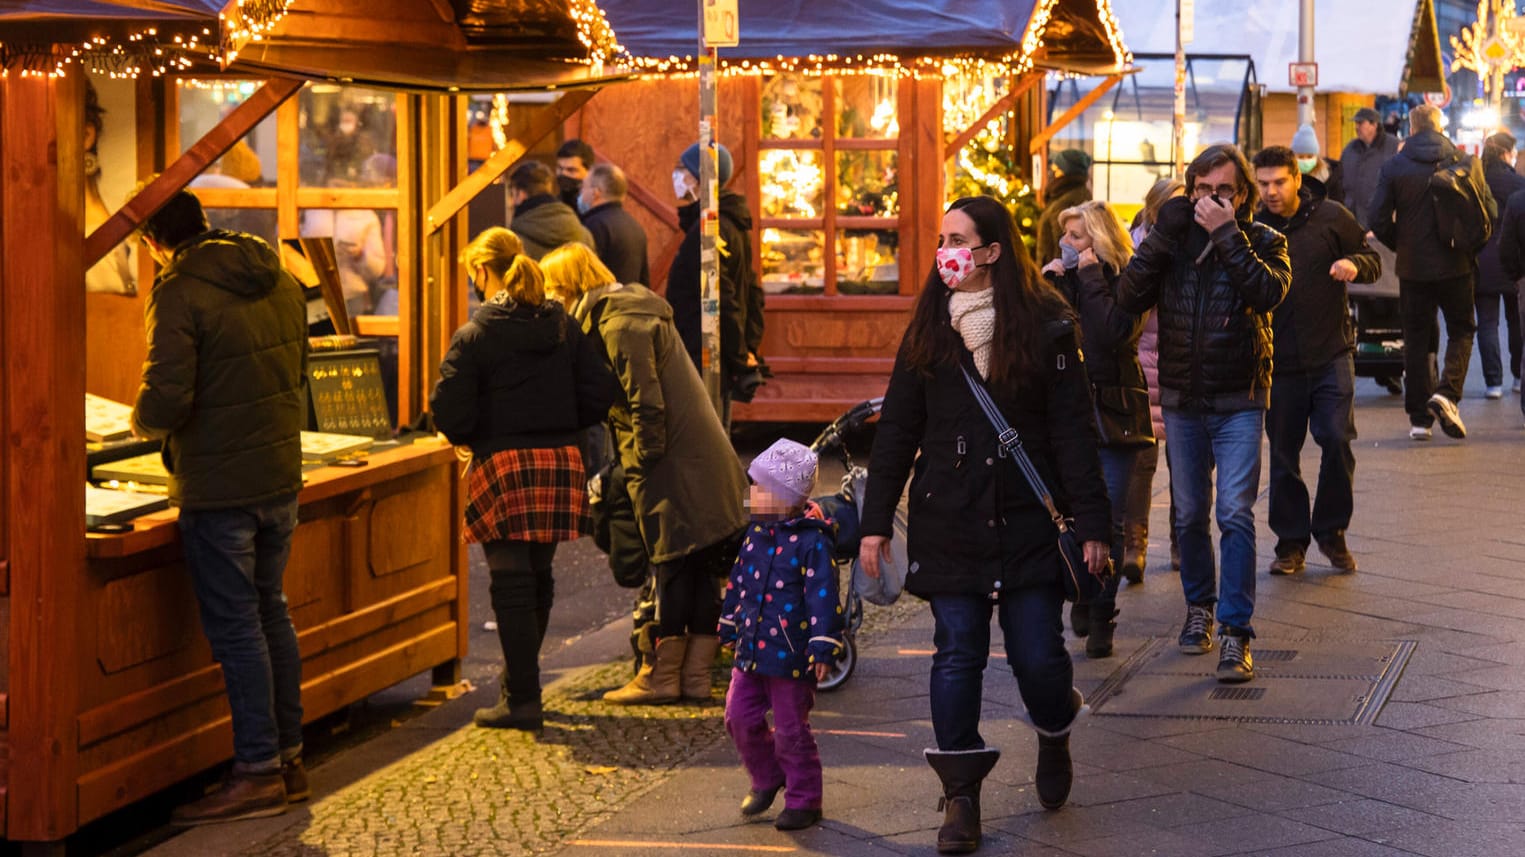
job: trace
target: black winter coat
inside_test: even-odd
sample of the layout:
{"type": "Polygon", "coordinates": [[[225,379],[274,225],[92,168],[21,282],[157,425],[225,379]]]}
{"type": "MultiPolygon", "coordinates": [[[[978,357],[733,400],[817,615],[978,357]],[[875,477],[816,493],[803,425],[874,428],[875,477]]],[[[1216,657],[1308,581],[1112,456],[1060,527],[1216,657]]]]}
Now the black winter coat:
{"type": "Polygon", "coordinates": [[[648,238],[640,224],[618,201],[604,203],[589,210],[584,216],[583,224],[592,236],[596,253],[613,274],[617,282],[628,284],[637,283],[651,287],[648,256],[648,238]]]}
{"type": "MultiPolygon", "coordinates": [[[[1458,153],[1451,141],[1439,132],[1426,131],[1411,135],[1400,152],[1383,166],[1371,204],[1371,221],[1368,226],[1378,239],[1397,253],[1397,275],[1402,280],[1429,282],[1458,278],[1473,273],[1476,261],[1467,251],[1446,247],[1439,237],[1429,182],[1439,164],[1458,153]]],[[[1489,193],[1484,201],[1490,218],[1497,218],[1497,206],[1489,193]]]]}
{"type": "Polygon", "coordinates": [[[1354,348],[1354,335],[1346,284],[1331,277],[1329,271],[1339,259],[1348,259],[1357,267],[1356,283],[1374,283],[1381,273],[1380,257],[1366,242],[1364,229],[1350,212],[1338,203],[1324,198],[1304,186],[1297,210],[1289,221],[1262,209],[1255,220],[1285,234],[1292,271],[1291,286],[1285,298],[1272,315],[1276,374],[1317,371],[1354,348]]]}
{"type": "MultiPolygon", "coordinates": [[[[730,191],[723,191],[719,199],[721,256],[720,321],[720,368],[723,389],[728,389],[733,379],[747,370],[747,353],[759,353],[763,327],[763,294],[752,265],[751,234],[753,223],[745,197],[730,191]]],[[[695,366],[700,368],[702,345],[700,294],[700,241],[698,217],[698,203],[679,209],[681,223],[687,232],[669,271],[665,297],[673,308],[674,324],[695,366]]]]}
{"type": "Polygon", "coordinates": [[[616,400],[623,401],[623,394],[596,341],[585,334],[560,305],[549,301],[537,307],[488,302],[482,305],[465,325],[456,331],[440,368],[440,379],[429,401],[436,425],[454,445],[468,446],[479,459],[504,449],[557,447],[577,443],[577,431],[603,421],[616,400]]]}
{"type": "MultiPolygon", "coordinates": [[[[1003,589],[1058,585],[1057,531],[1014,463],[1000,451],[994,431],[956,364],[945,364],[925,375],[907,366],[902,341],[880,415],[861,512],[861,534],[891,536],[894,511],[910,474],[907,592],[925,598],[945,594],[997,595],[1003,589]]],[[[1110,540],[1110,508],[1098,458],[1090,391],[1072,321],[1050,322],[1051,341],[1048,358],[1037,376],[1016,389],[992,389],[991,396],[1017,433],[1063,512],[1074,517],[1077,536],[1084,541],[1110,540]]],[[[973,356],[961,348],[962,365],[974,374],[973,356]]]]}
{"type": "MultiPolygon", "coordinates": [[[[1075,309],[1080,320],[1081,344],[1097,410],[1096,421],[1124,430],[1130,440],[1112,439],[1120,445],[1147,445],[1153,436],[1147,384],[1138,355],[1138,343],[1144,327],[1144,316],[1130,312],[1116,304],[1118,274],[1112,267],[1098,264],[1066,270],[1063,276],[1050,276],[1051,280],[1075,309]]],[[[1103,445],[1107,444],[1106,431],[1101,434],[1103,445]]]]}
{"type": "Polygon", "coordinates": [[[1343,196],[1331,194],[1331,198],[1342,202],[1365,227],[1370,228],[1371,201],[1375,191],[1381,169],[1398,151],[1398,140],[1381,129],[1369,146],[1357,138],[1346,145],[1340,159],[1343,196]]]}
{"type": "Polygon", "coordinates": [[[1271,312],[1284,298],[1292,281],[1285,236],[1269,227],[1247,221],[1225,224],[1210,235],[1193,223],[1185,236],[1172,236],[1157,225],[1141,244],[1120,280],[1118,302],[1126,310],[1139,313],[1158,308],[1158,375],[1163,407],[1204,412],[1229,412],[1268,407],[1272,367],[1271,312]],[[1196,261],[1210,241],[1213,249],[1199,266],[1196,261]]]}
{"type": "Polygon", "coordinates": [[[1516,280],[1525,276],[1525,191],[1518,191],[1508,198],[1497,230],[1500,267],[1506,277],[1516,280]]]}
{"type": "MultiPolygon", "coordinates": [[[[1517,293],[1516,276],[1509,276],[1501,265],[1499,244],[1503,229],[1500,222],[1478,257],[1478,275],[1475,288],[1476,295],[1505,295],[1513,297],[1517,293]]],[[[1485,165],[1485,175],[1491,193],[1502,212],[1515,192],[1525,188],[1525,178],[1516,173],[1508,164],[1499,159],[1485,165]]]]}

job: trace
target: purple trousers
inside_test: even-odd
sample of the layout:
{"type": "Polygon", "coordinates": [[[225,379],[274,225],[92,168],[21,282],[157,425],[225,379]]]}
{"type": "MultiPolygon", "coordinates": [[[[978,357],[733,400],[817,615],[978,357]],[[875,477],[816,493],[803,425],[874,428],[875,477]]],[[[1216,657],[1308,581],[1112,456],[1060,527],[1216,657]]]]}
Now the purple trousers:
{"type": "Polygon", "coordinates": [[[733,669],[726,701],[725,724],[750,777],[752,790],[766,790],[785,784],[785,807],[791,809],[821,809],[823,790],[821,761],[808,719],[815,697],[814,677],[803,679],[762,676],[733,669]],[[774,725],[770,728],[765,715],[772,709],[774,725]]]}

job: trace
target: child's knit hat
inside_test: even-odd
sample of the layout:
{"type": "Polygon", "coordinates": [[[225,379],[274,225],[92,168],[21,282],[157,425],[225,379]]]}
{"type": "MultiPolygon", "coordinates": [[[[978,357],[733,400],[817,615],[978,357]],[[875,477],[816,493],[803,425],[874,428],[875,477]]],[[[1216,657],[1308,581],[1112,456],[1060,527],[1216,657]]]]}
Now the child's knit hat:
{"type": "Polygon", "coordinates": [[[808,447],[789,439],[780,439],[751,461],[748,472],[753,481],[781,499],[796,505],[807,499],[814,488],[817,476],[818,458],[808,447]]]}

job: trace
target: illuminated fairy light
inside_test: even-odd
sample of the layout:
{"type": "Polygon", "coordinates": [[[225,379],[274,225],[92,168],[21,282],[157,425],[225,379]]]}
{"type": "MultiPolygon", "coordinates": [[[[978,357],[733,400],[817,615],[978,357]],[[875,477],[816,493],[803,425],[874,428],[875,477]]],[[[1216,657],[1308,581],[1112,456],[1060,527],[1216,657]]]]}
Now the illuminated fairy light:
{"type": "Polygon", "coordinates": [[[1450,70],[1468,69],[1477,74],[1495,112],[1499,110],[1502,100],[1505,75],[1512,69],[1525,64],[1525,36],[1515,31],[1511,23],[1517,16],[1514,0],[1478,0],[1476,22],[1449,38],[1455,54],[1450,70]]]}
{"type": "Polygon", "coordinates": [[[824,185],[824,172],[820,163],[813,158],[804,156],[814,153],[783,149],[764,150],[760,158],[761,191],[764,198],[777,200],[787,210],[776,215],[811,219],[820,216],[814,201],[821,193],[824,185]]]}

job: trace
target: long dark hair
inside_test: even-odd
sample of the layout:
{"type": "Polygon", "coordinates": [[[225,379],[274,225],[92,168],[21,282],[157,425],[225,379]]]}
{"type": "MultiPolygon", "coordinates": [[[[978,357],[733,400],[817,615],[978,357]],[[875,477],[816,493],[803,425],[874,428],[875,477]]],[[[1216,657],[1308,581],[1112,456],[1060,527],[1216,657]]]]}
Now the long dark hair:
{"type": "MultiPolygon", "coordinates": [[[[948,211],[960,210],[973,221],[981,244],[1000,244],[1003,250],[989,269],[997,329],[992,344],[989,380],[995,385],[1017,386],[1044,362],[1048,343],[1042,328],[1048,321],[1073,316],[1067,302],[1041,275],[1017,233],[1011,215],[1001,203],[988,196],[961,197],[949,206],[948,211]]],[[[961,340],[952,328],[948,304],[948,290],[933,264],[917,301],[905,337],[905,358],[909,366],[926,374],[939,365],[957,363],[961,340]]]]}

